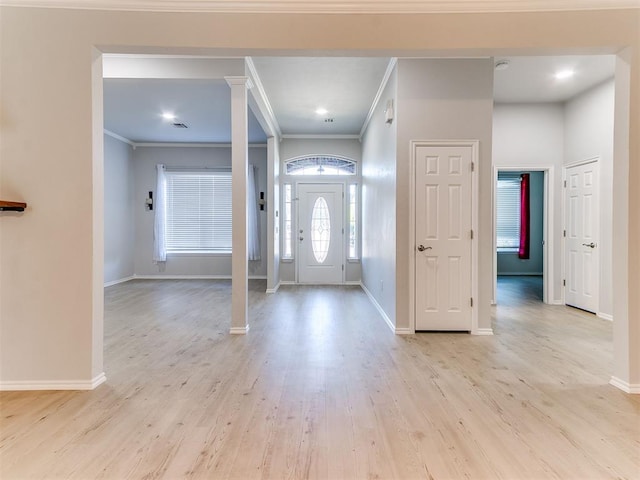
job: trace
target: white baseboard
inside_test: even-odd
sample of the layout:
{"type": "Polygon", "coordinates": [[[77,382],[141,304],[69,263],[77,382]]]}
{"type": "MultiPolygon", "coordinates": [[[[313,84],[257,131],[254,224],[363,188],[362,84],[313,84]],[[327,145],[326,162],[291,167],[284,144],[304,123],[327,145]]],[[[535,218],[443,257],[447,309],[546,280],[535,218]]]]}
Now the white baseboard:
{"type": "Polygon", "coordinates": [[[598,312],[597,315],[599,318],[610,321],[613,321],[613,317],[611,314],[607,314],[602,312],[598,312]]]}
{"type": "Polygon", "coordinates": [[[298,284],[294,281],[280,281],[279,285],[281,286],[284,285],[296,285],[298,284]]]}
{"type": "Polygon", "coordinates": [[[79,380],[45,381],[26,381],[0,382],[0,391],[31,391],[54,390],[92,390],[107,380],[104,372],[89,381],[79,380]]]}
{"type": "Polygon", "coordinates": [[[349,286],[362,286],[362,285],[361,281],[346,281],[345,280],[344,285],[349,286]]]}
{"type": "Polygon", "coordinates": [[[493,329],[491,328],[478,328],[476,329],[471,331],[472,336],[473,335],[484,336],[489,336],[494,335],[493,329]]]}
{"type": "Polygon", "coordinates": [[[107,282],[104,283],[104,287],[107,287],[126,282],[136,279],[135,275],[131,275],[133,276],[125,277],[120,279],[107,282]]]}
{"type": "Polygon", "coordinates": [[[411,335],[415,334],[415,331],[413,329],[409,328],[396,328],[395,327],[394,332],[396,335],[411,335]]]}
{"type": "Polygon", "coordinates": [[[398,333],[397,329],[386,313],[371,293],[364,284],[360,283],[362,289],[368,297],[371,302],[377,310],[393,333],[398,333]]]}
{"type": "Polygon", "coordinates": [[[248,333],[249,329],[249,325],[248,325],[244,327],[232,327],[230,330],[230,334],[235,335],[244,335],[248,333]]]}
{"type": "Polygon", "coordinates": [[[275,294],[278,290],[281,284],[282,283],[278,283],[274,288],[267,288],[265,292],[267,294],[275,294]]]}
{"type": "MultiPolygon", "coordinates": [[[[137,275],[137,274],[133,276],[133,279],[154,280],[230,280],[233,278],[229,275],[168,275],[164,274],[160,275],[137,275]]],[[[262,275],[256,275],[254,276],[249,276],[248,279],[251,280],[266,280],[266,276],[262,275]]]]}
{"type": "Polygon", "coordinates": [[[631,384],[623,380],[616,377],[611,377],[610,381],[609,383],[617,388],[618,388],[626,393],[631,394],[640,394],[640,384],[631,384]]]}

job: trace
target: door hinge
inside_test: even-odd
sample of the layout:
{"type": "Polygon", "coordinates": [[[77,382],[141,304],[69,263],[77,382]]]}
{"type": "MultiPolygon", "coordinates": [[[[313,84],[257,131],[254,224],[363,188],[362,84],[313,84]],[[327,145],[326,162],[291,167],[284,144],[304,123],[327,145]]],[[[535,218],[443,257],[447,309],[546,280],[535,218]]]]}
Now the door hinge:
{"type": "Polygon", "coordinates": [[[566,279],[563,279],[563,286],[566,286],[566,279]]]}
{"type": "Polygon", "coordinates": [[[563,237],[566,237],[566,230],[563,230],[563,237]]]}
{"type": "Polygon", "coordinates": [[[565,179],[563,183],[564,188],[568,187],[567,186],[567,182],[565,179]]]}
{"type": "Polygon", "coordinates": [[[474,172],[475,166],[474,162],[471,162],[471,171],[474,172]]]}
{"type": "Polygon", "coordinates": [[[344,263],[342,266],[342,271],[344,271],[344,263]]]}
{"type": "Polygon", "coordinates": [[[470,298],[470,306],[473,307],[473,298],[470,298]]]}
{"type": "Polygon", "coordinates": [[[344,228],[342,228],[342,233],[344,236],[344,228]]]}
{"type": "Polygon", "coordinates": [[[472,229],[470,232],[470,238],[473,239],[474,237],[474,233],[472,229]]]}

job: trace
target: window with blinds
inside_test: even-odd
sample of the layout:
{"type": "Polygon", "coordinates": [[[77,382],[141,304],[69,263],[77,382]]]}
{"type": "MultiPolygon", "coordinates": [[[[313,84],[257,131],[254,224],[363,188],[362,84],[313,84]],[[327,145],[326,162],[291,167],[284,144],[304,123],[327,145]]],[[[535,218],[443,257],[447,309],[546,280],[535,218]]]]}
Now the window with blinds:
{"type": "Polygon", "coordinates": [[[497,193],[496,243],[498,251],[518,251],[520,242],[520,173],[508,172],[498,172],[497,193]]]}
{"type": "Polygon", "coordinates": [[[231,172],[166,172],[166,246],[168,252],[232,252],[231,172]]]}

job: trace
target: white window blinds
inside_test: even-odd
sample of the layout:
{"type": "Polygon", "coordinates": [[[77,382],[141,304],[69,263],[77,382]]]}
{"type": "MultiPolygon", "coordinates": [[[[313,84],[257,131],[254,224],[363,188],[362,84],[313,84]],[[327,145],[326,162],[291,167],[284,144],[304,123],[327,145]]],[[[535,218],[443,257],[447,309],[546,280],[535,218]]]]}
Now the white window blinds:
{"type": "Polygon", "coordinates": [[[232,247],[232,228],[231,189],[231,172],[176,172],[166,171],[166,245],[167,251],[211,251],[230,252],[232,247]]]}
{"type": "Polygon", "coordinates": [[[498,176],[497,191],[497,208],[496,243],[498,250],[507,251],[518,251],[520,240],[520,173],[510,172],[499,172],[498,176]]]}

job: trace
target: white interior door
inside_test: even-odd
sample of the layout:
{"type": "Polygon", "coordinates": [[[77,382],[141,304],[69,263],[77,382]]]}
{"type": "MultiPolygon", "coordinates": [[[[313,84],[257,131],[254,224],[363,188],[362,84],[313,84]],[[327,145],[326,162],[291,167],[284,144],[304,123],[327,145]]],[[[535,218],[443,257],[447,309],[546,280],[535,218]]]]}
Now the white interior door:
{"type": "Polygon", "coordinates": [[[416,164],[415,187],[416,236],[415,267],[416,330],[437,330],[472,331],[472,310],[471,303],[472,281],[472,181],[472,148],[468,146],[417,146],[415,157],[416,164]]]}
{"type": "Polygon", "coordinates": [[[298,184],[298,196],[299,200],[298,217],[298,229],[296,238],[298,239],[298,283],[323,284],[343,283],[343,249],[344,241],[343,184],[298,184]]]}
{"type": "Polygon", "coordinates": [[[565,294],[565,303],[588,311],[596,313],[598,308],[599,274],[599,176],[598,161],[566,168],[565,209],[565,273],[566,277],[565,294]]]}

